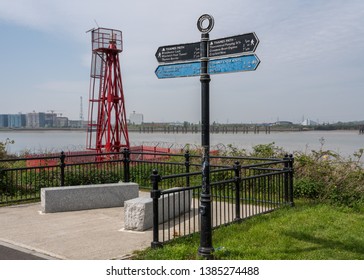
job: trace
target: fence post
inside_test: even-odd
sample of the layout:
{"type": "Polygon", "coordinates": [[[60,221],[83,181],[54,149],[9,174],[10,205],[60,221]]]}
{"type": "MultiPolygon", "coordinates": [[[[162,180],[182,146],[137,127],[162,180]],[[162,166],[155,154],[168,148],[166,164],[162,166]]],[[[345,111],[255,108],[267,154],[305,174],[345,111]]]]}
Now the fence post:
{"type": "Polygon", "coordinates": [[[289,166],[290,170],[289,177],[290,195],[290,204],[293,208],[294,204],[294,192],[293,194],[294,188],[294,181],[293,183],[294,170],[293,166],[294,162],[294,158],[292,154],[290,154],[289,157],[289,166]]]}
{"type": "Polygon", "coordinates": [[[61,186],[64,186],[65,184],[65,165],[66,167],[65,160],[66,156],[64,152],[65,151],[62,151],[60,157],[60,166],[61,172],[60,176],[61,186]]]}
{"type": "MultiPolygon", "coordinates": [[[[190,173],[190,155],[189,150],[187,150],[184,155],[185,159],[185,171],[187,174],[190,173]]],[[[188,174],[186,177],[186,186],[189,187],[190,185],[190,177],[188,174]]]]}
{"type": "Polygon", "coordinates": [[[124,182],[130,182],[130,150],[126,148],[125,147],[123,151],[123,155],[124,173],[124,182]]]}
{"type": "Polygon", "coordinates": [[[159,220],[158,205],[159,199],[161,195],[161,191],[158,188],[158,184],[161,180],[161,177],[156,169],[154,169],[152,173],[151,178],[152,184],[151,197],[153,201],[153,240],[151,243],[151,247],[154,248],[158,248],[162,247],[162,243],[160,242],[159,241],[159,228],[158,230],[159,224],[159,220]]]}
{"type": "Polygon", "coordinates": [[[234,220],[237,221],[241,220],[240,201],[240,192],[241,174],[241,166],[239,162],[237,160],[234,165],[235,179],[235,216],[236,216],[234,220]]]}
{"type": "Polygon", "coordinates": [[[283,159],[284,163],[284,167],[283,170],[285,171],[284,176],[284,200],[287,205],[289,202],[289,184],[290,166],[290,158],[289,160],[288,154],[286,154],[283,159]]]}
{"type": "Polygon", "coordinates": [[[4,177],[5,179],[5,170],[4,172],[3,168],[0,167],[0,187],[2,187],[2,185],[5,186],[4,193],[7,188],[8,187],[6,183],[5,182],[4,177]]]}

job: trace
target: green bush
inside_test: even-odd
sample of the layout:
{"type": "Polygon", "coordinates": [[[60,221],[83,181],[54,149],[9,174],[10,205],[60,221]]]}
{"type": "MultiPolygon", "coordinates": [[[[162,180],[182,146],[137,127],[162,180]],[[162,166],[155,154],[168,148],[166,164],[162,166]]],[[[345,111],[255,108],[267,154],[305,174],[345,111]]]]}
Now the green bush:
{"type": "Polygon", "coordinates": [[[314,181],[309,178],[302,178],[300,179],[296,179],[294,183],[294,197],[298,197],[312,199],[317,199],[319,196],[319,190],[323,187],[319,185],[320,184],[314,181]]]}
{"type": "Polygon", "coordinates": [[[267,144],[260,144],[253,146],[253,152],[248,155],[254,157],[268,158],[272,158],[276,157],[279,158],[283,158],[286,153],[284,152],[282,148],[276,146],[274,142],[267,144]]]}
{"type": "Polygon", "coordinates": [[[354,158],[345,159],[331,151],[325,151],[321,149],[320,151],[313,151],[308,154],[296,153],[294,169],[295,171],[295,178],[294,193],[296,197],[302,197],[315,199],[321,202],[328,202],[339,205],[344,205],[354,207],[361,205],[364,201],[364,173],[363,168],[360,162],[361,152],[354,154],[354,158]]]}
{"type": "Polygon", "coordinates": [[[4,159],[8,157],[7,150],[7,146],[11,144],[14,144],[14,140],[10,140],[8,137],[5,141],[6,142],[1,142],[0,140],[0,159],[4,159]]]}
{"type": "MultiPolygon", "coordinates": [[[[348,158],[344,158],[338,154],[324,148],[325,139],[320,139],[321,147],[318,151],[302,152],[294,152],[294,198],[304,198],[314,200],[320,202],[327,202],[332,204],[360,208],[364,208],[364,171],[362,161],[362,157],[364,153],[364,149],[361,149],[348,158]]],[[[249,153],[245,150],[239,150],[228,145],[228,150],[223,152],[225,156],[235,156],[283,158],[286,153],[283,149],[278,147],[273,142],[268,144],[260,144],[253,147],[252,152],[249,153]]]]}
{"type": "Polygon", "coordinates": [[[91,168],[88,166],[81,166],[65,172],[65,182],[64,182],[66,186],[83,185],[95,184],[114,183],[121,181],[123,177],[120,171],[116,169],[114,170],[107,170],[96,168],[91,168]]]}

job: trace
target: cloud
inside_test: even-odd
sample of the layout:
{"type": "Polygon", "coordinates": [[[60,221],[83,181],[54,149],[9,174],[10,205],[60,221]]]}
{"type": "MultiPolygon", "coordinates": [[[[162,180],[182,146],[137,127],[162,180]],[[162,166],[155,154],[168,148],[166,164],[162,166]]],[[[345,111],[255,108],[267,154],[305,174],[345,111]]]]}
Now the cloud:
{"type": "Polygon", "coordinates": [[[57,12],[56,6],[53,5],[51,1],[41,0],[30,1],[25,0],[11,1],[5,0],[0,2],[0,16],[3,20],[11,22],[33,28],[41,30],[49,30],[49,27],[57,22],[58,16],[54,17],[57,12]]]}

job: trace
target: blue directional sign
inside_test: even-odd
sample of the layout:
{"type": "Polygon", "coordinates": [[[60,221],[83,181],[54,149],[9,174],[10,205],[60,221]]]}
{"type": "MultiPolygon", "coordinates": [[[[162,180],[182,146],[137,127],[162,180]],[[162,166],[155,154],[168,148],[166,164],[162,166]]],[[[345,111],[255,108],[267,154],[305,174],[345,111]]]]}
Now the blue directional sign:
{"type": "MultiPolygon", "coordinates": [[[[258,66],[260,62],[259,58],[254,54],[242,56],[210,60],[209,63],[209,74],[213,74],[228,73],[246,71],[254,71],[258,66]]],[[[200,75],[200,62],[192,62],[188,63],[183,63],[162,65],[158,66],[155,73],[159,79],[183,77],[198,76],[200,75]]]]}
{"type": "Polygon", "coordinates": [[[209,74],[213,74],[228,73],[246,71],[255,71],[258,66],[260,62],[259,58],[254,54],[249,55],[236,57],[225,58],[212,60],[211,60],[209,64],[209,68],[208,70],[209,74]]]}
{"type": "Polygon", "coordinates": [[[156,68],[155,73],[159,79],[167,78],[186,77],[192,76],[196,76],[200,75],[200,62],[193,62],[189,63],[183,63],[173,64],[161,65],[156,68]]]}

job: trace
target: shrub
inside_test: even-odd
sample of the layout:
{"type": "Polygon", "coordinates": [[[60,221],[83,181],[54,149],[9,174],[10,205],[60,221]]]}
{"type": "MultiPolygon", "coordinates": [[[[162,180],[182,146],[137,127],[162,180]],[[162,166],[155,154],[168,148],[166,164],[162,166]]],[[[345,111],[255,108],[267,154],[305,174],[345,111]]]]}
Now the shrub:
{"type": "MultiPolygon", "coordinates": [[[[321,147],[318,151],[304,152],[294,152],[294,197],[311,199],[320,202],[326,202],[337,205],[344,205],[352,207],[364,207],[364,170],[362,164],[362,157],[364,153],[364,149],[361,149],[354,153],[352,157],[344,158],[338,154],[324,148],[325,139],[320,138],[321,147]]],[[[249,153],[245,150],[241,150],[228,146],[229,150],[225,151],[224,155],[229,156],[268,157],[283,158],[286,153],[283,149],[278,147],[273,142],[268,144],[260,144],[253,147],[253,151],[249,153]]]]}
{"type": "Polygon", "coordinates": [[[253,151],[249,156],[255,157],[270,158],[276,157],[279,158],[283,158],[285,154],[286,154],[282,148],[276,146],[274,141],[273,143],[265,144],[261,144],[253,146],[253,151]]]}
{"type": "Polygon", "coordinates": [[[302,178],[300,179],[296,179],[294,185],[294,197],[298,197],[312,199],[317,199],[319,196],[319,190],[323,187],[318,183],[309,178],[302,178]]]}
{"type": "Polygon", "coordinates": [[[294,166],[295,176],[294,193],[296,197],[302,197],[315,199],[321,202],[328,202],[339,205],[343,205],[355,207],[364,203],[364,172],[360,160],[362,153],[361,151],[354,154],[354,158],[344,159],[339,155],[330,151],[321,149],[320,151],[313,151],[309,154],[303,153],[296,153],[294,166]]]}

